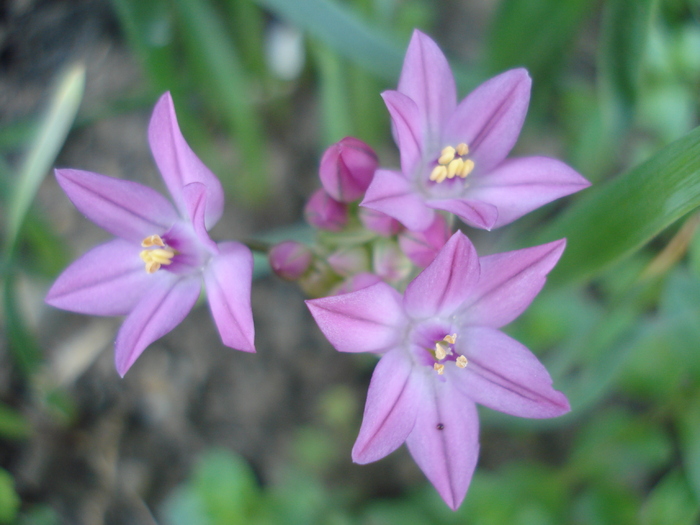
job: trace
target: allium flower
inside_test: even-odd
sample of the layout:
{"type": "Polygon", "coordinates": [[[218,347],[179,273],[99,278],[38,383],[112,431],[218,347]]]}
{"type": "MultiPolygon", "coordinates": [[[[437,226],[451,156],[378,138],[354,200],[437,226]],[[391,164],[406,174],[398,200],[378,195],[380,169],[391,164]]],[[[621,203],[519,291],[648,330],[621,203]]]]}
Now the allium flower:
{"type": "Polygon", "coordinates": [[[220,183],[189,147],[180,132],[170,94],[166,92],[156,104],[149,126],[148,135],[152,153],[173,199],[175,207],[157,191],[135,182],[117,179],[85,171],[66,169],[55,170],[60,185],[77,208],[96,224],[118,237],[91,250],[72,264],[61,274],[48,293],[45,301],[52,306],[84,314],[109,316],[126,315],[115,342],[115,360],[118,373],[123,376],[147,346],[170,331],[181,322],[197,301],[203,278],[211,311],[224,344],[243,351],[254,352],[254,330],[250,300],[252,273],[252,254],[246,246],[236,242],[213,243],[207,232],[222,216],[224,196],[220,183]]]}
{"type": "Polygon", "coordinates": [[[378,460],[396,449],[405,441],[412,456],[447,504],[454,510],[462,503],[472,477],[479,451],[477,403],[513,415],[531,418],[547,418],[562,415],[570,410],[566,396],[552,388],[552,380],[544,367],[528,349],[499,330],[522,313],[544,285],[546,276],[562,254],[565,244],[563,240],[531,248],[478,258],[472,244],[460,231],[449,240],[432,263],[409,284],[403,296],[388,284],[379,283],[351,293],[306,301],[319,327],[336,349],[343,352],[372,352],[382,355],[371,379],[361,428],[352,452],[353,461],[362,464],[378,460]]]}
{"type": "Polygon", "coordinates": [[[378,164],[378,160],[376,154],[372,148],[362,141],[353,137],[346,137],[331,146],[325,151],[320,163],[319,176],[324,189],[334,199],[340,202],[349,203],[362,197],[370,182],[378,164]]]}
{"type": "Polygon", "coordinates": [[[589,183],[575,171],[560,161],[546,157],[506,158],[516,141],[525,118],[529,101],[531,81],[525,69],[514,69],[488,80],[457,104],[455,82],[447,61],[437,45],[425,34],[415,30],[407,51],[397,91],[386,91],[382,95],[392,118],[396,142],[400,150],[401,171],[378,169],[361,205],[384,212],[400,221],[410,230],[421,231],[429,227],[437,210],[444,210],[459,216],[467,225],[488,230],[502,226],[549,202],[587,187],[589,183]]]}
{"type": "Polygon", "coordinates": [[[348,220],[348,212],[347,205],[334,199],[322,188],[316,191],[308,200],[304,210],[305,219],[309,224],[318,229],[336,232],[343,230],[347,224],[348,220]]]}

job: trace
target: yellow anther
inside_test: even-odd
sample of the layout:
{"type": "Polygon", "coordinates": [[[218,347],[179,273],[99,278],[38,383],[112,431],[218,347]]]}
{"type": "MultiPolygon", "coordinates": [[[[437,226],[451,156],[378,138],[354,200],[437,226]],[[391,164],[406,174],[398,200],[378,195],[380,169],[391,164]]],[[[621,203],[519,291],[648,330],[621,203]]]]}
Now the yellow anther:
{"type": "Polygon", "coordinates": [[[441,360],[445,358],[447,356],[447,352],[444,346],[439,343],[441,342],[437,342],[435,346],[435,357],[437,360],[441,360]]]}
{"type": "Polygon", "coordinates": [[[474,166],[474,162],[470,159],[465,159],[467,160],[464,160],[460,170],[457,174],[462,178],[466,178],[473,170],[475,165],[474,166]]]}
{"type": "Polygon", "coordinates": [[[444,364],[434,363],[434,369],[438,374],[439,375],[443,375],[444,373],[445,366],[444,364]]]}
{"type": "Polygon", "coordinates": [[[462,156],[467,155],[469,152],[469,148],[467,144],[465,143],[461,143],[459,144],[458,144],[455,151],[456,151],[457,155],[462,156]]]}
{"type": "Polygon", "coordinates": [[[441,155],[438,160],[439,165],[447,165],[455,158],[455,154],[456,150],[451,146],[447,146],[441,151],[441,155]]]}
{"type": "Polygon", "coordinates": [[[447,167],[442,165],[437,165],[432,171],[430,176],[430,180],[439,183],[443,181],[447,178],[448,170],[447,172],[447,167]]]}
{"type": "Polygon", "coordinates": [[[467,367],[468,362],[467,358],[463,355],[460,355],[456,360],[455,362],[456,366],[463,369],[467,367]]]}
{"type": "Polygon", "coordinates": [[[152,235],[147,237],[142,241],[141,246],[144,247],[150,247],[155,246],[166,247],[165,243],[159,235],[152,235]]]}
{"type": "Polygon", "coordinates": [[[447,178],[450,179],[454,178],[458,173],[460,173],[464,166],[464,162],[462,158],[456,158],[450,162],[447,168],[447,178]]]}
{"type": "Polygon", "coordinates": [[[452,334],[450,335],[446,335],[443,340],[449,344],[455,344],[456,340],[457,334],[452,334]]]}
{"type": "Polygon", "coordinates": [[[156,272],[163,265],[170,265],[175,254],[175,251],[171,248],[167,246],[163,248],[150,249],[142,250],[139,255],[141,259],[145,262],[145,266],[146,272],[150,274],[156,272]]]}

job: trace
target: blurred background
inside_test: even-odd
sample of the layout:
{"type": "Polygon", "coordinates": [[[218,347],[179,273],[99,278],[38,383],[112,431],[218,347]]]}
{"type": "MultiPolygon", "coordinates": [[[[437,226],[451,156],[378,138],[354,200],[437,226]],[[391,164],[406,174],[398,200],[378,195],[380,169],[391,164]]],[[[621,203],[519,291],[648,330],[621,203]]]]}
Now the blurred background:
{"type": "Polygon", "coordinates": [[[0,523],[29,525],[432,524],[514,525],[589,524],[693,525],[700,519],[700,219],[700,137],[697,127],[700,96],[700,5],[690,0],[159,0],[7,0],[0,4],[0,212],[2,300],[0,313],[0,523]],[[316,188],[319,156],[330,143],[352,134],[374,146],[386,167],[398,162],[380,92],[395,87],[408,39],[416,26],[433,37],[452,61],[461,96],[489,76],[515,66],[527,66],[533,79],[533,95],[525,128],[513,154],[561,157],[594,183],[592,188],[486,235],[466,230],[482,255],[567,236],[568,252],[531,308],[506,330],[537,353],[573,406],[573,413],[551,421],[521,420],[482,409],[481,460],[464,505],[454,513],[445,506],[403,448],[377,463],[360,467],[349,460],[375,358],[336,353],[316,329],[295,286],[277,280],[259,260],[253,290],[257,356],[223,348],[205,305],[200,305],[178,328],[149,347],[123,380],[114,371],[112,342],[121,320],[82,316],[45,307],[42,300],[53,279],[76,257],[109,236],[76,212],[51,175],[53,166],[78,168],[141,182],[165,192],[145,139],[150,112],[160,93],[171,90],[183,132],[193,149],[221,179],[228,197],[224,218],[211,233],[215,239],[302,238],[310,234],[300,223],[305,200],[316,188]]]}

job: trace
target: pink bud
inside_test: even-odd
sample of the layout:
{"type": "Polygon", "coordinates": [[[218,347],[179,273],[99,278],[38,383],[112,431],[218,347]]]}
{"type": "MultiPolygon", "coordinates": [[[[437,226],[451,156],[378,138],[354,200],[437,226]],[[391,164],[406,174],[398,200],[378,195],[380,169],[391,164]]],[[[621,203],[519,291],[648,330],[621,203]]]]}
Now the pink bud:
{"type": "Polygon", "coordinates": [[[404,255],[395,242],[388,239],[378,239],[373,246],[373,271],[383,280],[391,284],[398,283],[410,275],[412,269],[412,265],[408,258],[404,255]]]}
{"type": "Polygon", "coordinates": [[[338,295],[353,292],[368,287],[381,281],[381,278],[375,274],[367,272],[362,272],[349,278],[337,287],[330,293],[333,295],[338,295]]]}
{"type": "Polygon", "coordinates": [[[398,239],[401,249],[408,258],[416,265],[422,268],[427,267],[435,258],[440,249],[446,244],[450,237],[450,230],[443,216],[437,213],[433,222],[428,229],[422,232],[417,232],[405,230],[399,235],[398,239]]]}
{"type": "Polygon", "coordinates": [[[379,211],[359,206],[359,217],[362,223],[366,228],[383,236],[388,237],[395,235],[402,229],[402,225],[395,219],[379,211]]]}
{"type": "Polygon", "coordinates": [[[307,203],[304,211],[307,222],[313,226],[320,229],[338,232],[344,228],[348,220],[348,213],[346,205],[335,200],[322,189],[318,189],[311,197],[307,203]]]}
{"type": "Polygon", "coordinates": [[[367,250],[363,247],[355,247],[351,248],[342,248],[330,255],[327,259],[328,263],[334,271],[340,275],[345,277],[369,270],[369,255],[367,250]]]}
{"type": "Polygon", "coordinates": [[[363,196],[371,181],[378,164],[377,155],[371,147],[362,141],[353,137],[346,137],[331,146],[325,151],[321,160],[319,174],[324,189],[337,201],[348,203],[356,200],[363,196]]]}
{"type": "Polygon", "coordinates": [[[268,257],[272,270],[281,278],[292,281],[299,279],[309,268],[313,259],[313,254],[307,247],[300,243],[295,241],[284,241],[272,247],[269,252],[268,257]]]}

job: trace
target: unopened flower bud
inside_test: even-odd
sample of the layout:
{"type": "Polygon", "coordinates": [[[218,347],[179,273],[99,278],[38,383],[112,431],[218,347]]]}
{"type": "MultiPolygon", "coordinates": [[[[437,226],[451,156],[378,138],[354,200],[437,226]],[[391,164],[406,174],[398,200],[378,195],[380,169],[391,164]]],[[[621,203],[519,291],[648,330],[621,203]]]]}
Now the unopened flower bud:
{"type": "Polygon", "coordinates": [[[342,230],[347,223],[348,217],[347,205],[335,200],[322,189],[318,189],[311,197],[307,203],[304,211],[307,222],[313,226],[320,229],[338,232],[342,230]]]}
{"type": "Polygon", "coordinates": [[[352,248],[342,248],[330,255],[327,259],[328,263],[335,272],[342,276],[347,277],[362,272],[368,271],[370,264],[368,251],[363,247],[354,247],[352,248]]]}
{"type": "Polygon", "coordinates": [[[304,245],[295,241],[284,241],[272,247],[268,253],[268,257],[272,270],[280,277],[286,280],[294,281],[303,276],[309,268],[313,259],[313,253],[304,245]]]}
{"type": "Polygon", "coordinates": [[[327,148],[321,160],[319,174],[323,186],[327,193],[338,201],[348,203],[356,200],[363,196],[371,181],[378,164],[377,155],[371,147],[362,141],[353,137],[347,137],[327,148]]]}
{"type": "Polygon", "coordinates": [[[402,229],[402,225],[398,221],[382,212],[368,208],[363,207],[359,207],[359,217],[362,223],[366,228],[383,236],[388,237],[395,235],[402,229]]]}
{"type": "Polygon", "coordinates": [[[444,217],[437,213],[433,222],[427,230],[420,232],[405,230],[398,237],[399,244],[404,254],[417,266],[424,268],[428,266],[435,258],[439,251],[450,238],[450,231],[444,217]]]}
{"type": "Polygon", "coordinates": [[[367,272],[362,272],[351,277],[346,280],[331,292],[333,296],[352,292],[368,287],[381,281],[382,279],[375,274],[367,272]]]}
{"type": "Polygon", "coordinates": [[[373,271],[383,280],[389,283],[397,283],[409,276],[412,269],[411,261],[402,253],[398,246],[394,241],[387,239],[380,239],[373,244],[373,271]]]}

